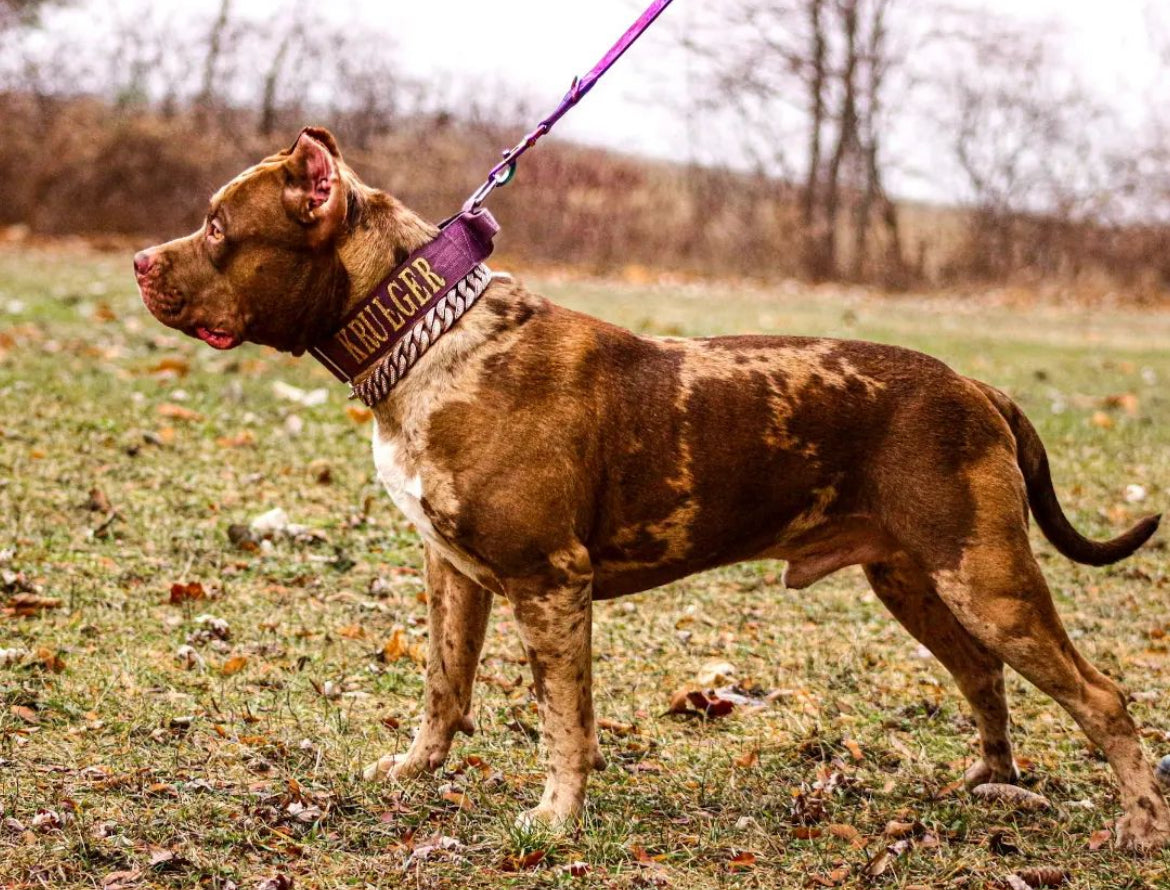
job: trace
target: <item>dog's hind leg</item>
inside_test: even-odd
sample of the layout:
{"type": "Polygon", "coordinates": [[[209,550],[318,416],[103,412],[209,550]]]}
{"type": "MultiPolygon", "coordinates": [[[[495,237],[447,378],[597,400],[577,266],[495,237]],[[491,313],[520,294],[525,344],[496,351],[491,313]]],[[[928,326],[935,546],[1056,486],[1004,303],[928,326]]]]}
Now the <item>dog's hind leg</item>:
{"type": "Polygon", "coordinates": [[[1119,780],[1124,815],[1117,823],[1118,842],[1126,847],[1150,848],[1164,845],[1170,838],[1170,814],[1142,751],[1134,722],[1128,712],[1121,688],[1086,661],[1076,650],[1061,623],[1045,581],[1032,554],[1024,525],[1010,511],[986,512],[985,525],[963,553],[958,566],[932,572],[939,595],[966,629],[986,648],[1063,706],[1105,755],[1119,780]]]}
{"type": "Polygon", "coordinates": [[[425,715],[416,736],[407,752],[383,757],[365,769],[365,778],[374,779],[388,775],[396,779],[407,779],[438,768],[445,761],[456,731],[473,734],[475,727],[470,711],[472,692],[491,608],[493,594],[456,570],[429,545],[426,552],[429,639],[425,683],[425,715]]]}
{"type": "Polygon", "coordinates": [[[1003,663],[967,632],[939,597],[930,578],[905,555],[898,555],[886,561],[864,566],[865,573],[876,595],[912,636],[926,647],[952,675],[973,711],[980,738],[981,758],[966,771],[965,782],[969,788],[988,782],[1012,782],[1018,777],[1008,733],[1009,718],[1003,676],[1003,663]]]}
{"type": "Polygon", "coordinates": [[[578,818],[583,810],[587,780],[591,771],[605,766],[598,742],[592,700],[592,575],[588,554],[581,548],[553,556],[548,574],[507,583],[507,588],[533,676],[548,760],[548,775],[540,804],[519,817],[520,824],[543,823],[557,828],[578,818]]]}

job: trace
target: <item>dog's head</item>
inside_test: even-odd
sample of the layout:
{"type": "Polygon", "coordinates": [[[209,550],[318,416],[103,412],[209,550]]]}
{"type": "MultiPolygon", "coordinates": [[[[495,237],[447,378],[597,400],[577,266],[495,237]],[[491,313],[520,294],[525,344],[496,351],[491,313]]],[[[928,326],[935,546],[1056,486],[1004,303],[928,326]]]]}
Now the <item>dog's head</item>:
{"type": "Polygon", "coordinates": [[[134,258],[134,271],[144,303],[158,321],[224,350],[248,341],[298,353],[330,333],[340,319],[350,286],[338,253],[339,241],[345,237],[357,195],[357,182],[345,167],[332,134],[322,128],[305,128],[291,147],[249,168],[213,194],[203,226],[190,235],[139,252],[134,258]]]}

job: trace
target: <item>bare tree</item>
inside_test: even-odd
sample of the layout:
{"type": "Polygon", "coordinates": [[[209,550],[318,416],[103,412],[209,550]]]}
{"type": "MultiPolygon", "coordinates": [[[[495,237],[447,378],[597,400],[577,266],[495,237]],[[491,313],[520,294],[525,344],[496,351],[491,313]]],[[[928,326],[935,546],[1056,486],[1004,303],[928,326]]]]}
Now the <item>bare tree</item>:
{"type": "Polygon", "coordinates": [[[686,38],[685,45],[705,63],[708,106],[732,111],[744,133],[765,133],[774,140],[772,171],[783,175],[792,169],[789,134],[778,130],[774,122],[783,120],[790,131],[803,131],[804,156],[799,159],[800,211],[803,262],[806,274],[815,279],[847,275],[858,279],[872,274],[869,250],[875,226],[884,232],[886,248],[881,264],[881,277],[901,279],[903,267],[896,206],[888,198],[884,182],[887,166],[882,147],[890,91],[897,87],[891,74],[904,66],[890,34],[890,11],[902,0],[733,0],[718,7],[718,23],[702,31],[711,38],[686,38]],[[842,261],[843,233],[851,229],[848,265],[842,261]],[[728,44],[736,47],[735,54],[726,52],[728,44]]]}
{"type": "Polygon", "coordinates": [[[201,87],[195,102],[196,117],[205,124],[219,96],[219,68],[221,60],[228,50],[227,43],[230,22],[231,0],[220,0],[218,13],[208,33],[206,54],[204,58],[202,81],[201,87]]]}
{"type": "Polygon", "coordinates": [[[974,274],[1000,278],[1017,269],[1030,266],[1050,272],[1061,262],[1077,261],[1066,245],[1076,224],[1101,220],[1112,186],[1106,152],[1098,139],[1105,115],[1064,66],[1054,43],[1054,29],[1042,31],[1011,21],[983,17],[952,33],[948,46],[949,70],[936,82],[940,88],[938,122],[942,131],[950,133],[950,149],[974,210],[968,226],[967,263],[974,274]]]}

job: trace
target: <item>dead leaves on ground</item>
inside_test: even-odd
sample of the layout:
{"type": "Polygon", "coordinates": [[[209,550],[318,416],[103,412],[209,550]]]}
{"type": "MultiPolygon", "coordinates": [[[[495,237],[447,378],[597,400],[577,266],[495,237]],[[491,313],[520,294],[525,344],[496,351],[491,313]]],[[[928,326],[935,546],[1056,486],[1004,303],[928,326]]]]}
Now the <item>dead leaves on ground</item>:
{"type": "Polygon", "coordinates": [[[228,659],[220,668],[220,673],[224,676],[232,676],[242,671],[247,665],[249,660],[247,656],[241,655],[237,655],[228,659]]]}
{"type": "Polygon", "coordinates": [[[7,617],[36,617],[45,611],[60,608],[63,604],[61,599],[32,593],[19,593],[10,597],[1,610],[7,617]]]}
{"type": "Polygon", "coordinates": [[[427,659],[427,652],[426,647],[421,641],[413,641],[408,637],[404,628],[396,625],[380,651],[379,658],[383,663],[390,664],[404,659],[408,659],[421,666],[425,666],[427,659]]]}
{"type": "Polygon", "coordinates": [[[1029,812],[1033,812],[1051,809],[1051,804],[1048,799],[1041,795],[1018,786],[1002,783],[985,783],[972,789],[971,794],[977,798],[992,803],[1000,804],[1013,809],[1029,812]]]}
{"type": "Polygon", "coordinates": [[[732,712],[735,706],[732,702],[721,698],[714,692],[706,693],[701,690],[685,687],[676,691],[671,697],[667,713],[685,716],[699,716],[710,719],[725,717],[732,712]]]}
{"type": "Polygon", "coordinates": [[[185,583],[176,582],[171,585],[169,595],[169,604],[174,605],[180,605],[184,603],[203,600],[207,598],[207,594],[202,584],[198,581],[185,583]]]}
{"type": "Polygon", "coordinates": [[[1040,866],[1016,871],[1005,879],[1005,883],[1009,890],[1036,890],[1036,888],[1057,887],[1062,885],[1069,880],[1069,874],[1065,870],[1052,866],[1040,866]]]}
{"type": "Polygon", "coordinates": [[[185,422],[197,422],[203,420],[203,416],[198,412],[184,406],[173,403],[162,403],[157,406],[156,413],[161,417],[170,420],[177,420],[185,422]]]}

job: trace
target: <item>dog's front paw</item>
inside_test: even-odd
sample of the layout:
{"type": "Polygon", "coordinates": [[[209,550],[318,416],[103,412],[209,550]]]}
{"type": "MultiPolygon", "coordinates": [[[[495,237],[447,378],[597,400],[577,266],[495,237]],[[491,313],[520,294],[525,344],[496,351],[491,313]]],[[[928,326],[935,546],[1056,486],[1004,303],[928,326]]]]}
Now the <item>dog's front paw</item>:
{"type": "Polygon", "coordinates": [[[376,761],[366,766],[363,771],[363,778],[367,781],[380,781],[388,779],[394,781],[405,781],[419,776],[428,771],[425,763],[418,758],[412,757],[410,752],[383,756],[376,761]]]}
{"type": "Polygon", "coordinates": [[[583,808],[574,806],[562,807],[542,803],[536,807],[523,812],[517,817],[516,822],[517,827],[527,830],[540,828],[558,831],[573,827],[580,819],[583,808]]]}
{"type": "Polygon", "coordinates": [[[999,785],[1014,785],[1020,781],[1020,771],[1013,760],[1009,766],[993,766],[981,757],[968,767],[963,776],[963,783],[969,791],[982,785],[994,784],[999,785]]]}
{"type": "Polygon", "coordinates": [[[1170,822],[1163,807],[1161,812],[1143,810],[1128,813],[1118,820],[1116,825],[1117,845],[1122,848],[1145,852],[1157,851],[1170,843],[1170,822]]]}

